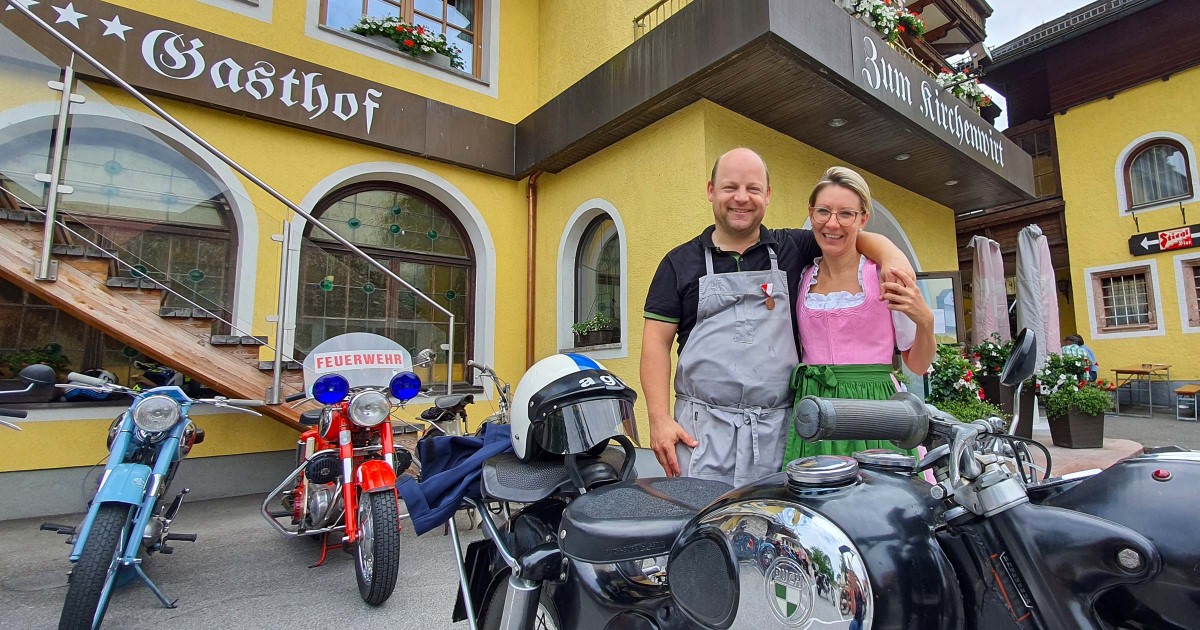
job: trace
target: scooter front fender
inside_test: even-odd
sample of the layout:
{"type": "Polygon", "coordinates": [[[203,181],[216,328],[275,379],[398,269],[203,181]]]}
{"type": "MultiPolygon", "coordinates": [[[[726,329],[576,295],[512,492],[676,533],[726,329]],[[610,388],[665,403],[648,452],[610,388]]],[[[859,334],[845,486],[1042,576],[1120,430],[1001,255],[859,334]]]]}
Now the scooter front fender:
{"type": "Polygon", "coordinates": [[[356,471],[356,480],[362,492],[378,492],[388,490],[395,491],[396,477],[393,467],[383,460],[374,459],[363,462],[356,471]]]}
{"type": "Polygon", "coordinates": [[[75,562],[80,557],[84,545],[90,533],[90,529],[100,506],[106,503],[119,503],[140,506],[144,501],[152,470],[148,465],[133,463],[120,463],[108,470],[90,506],[87,514],[80,528],[71,553],[70,559],[75,562]]]}

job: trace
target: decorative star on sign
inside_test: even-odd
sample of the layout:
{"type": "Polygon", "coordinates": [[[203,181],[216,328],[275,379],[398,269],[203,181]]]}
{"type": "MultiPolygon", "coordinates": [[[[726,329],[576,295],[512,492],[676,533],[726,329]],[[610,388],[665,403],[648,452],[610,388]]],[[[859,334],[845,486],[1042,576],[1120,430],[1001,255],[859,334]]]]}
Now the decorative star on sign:
{"type": "Polygon", "coordinates": [[[73,3],[69,3],[66,7],[62,8],[56,7],[52,7],[54,11],[60,16],[56,19],[55,24],[63,23],[65,22],[69,23],[77,29],[81,28],[79,22],[80,19],[88,17],[87,15],[78,12],[73,8],[73,3]]]}
{"type": "MultiPolygon", "coordinates": [[[[39,4],[38,0],[16,0],[17,4],[19,4],[27,8],[32,8],[33,5],[39,4]]],[[[15,8],[10,4],[5,7],[5,11],[10,11],[15,8]]]]}
{"type": "Polygon", "coordinates": [[[119,16],[115,16],[110,20],[99,19],[99,21],[105,26],[105,30],[102,36],[114,35],[125,41],[125,33],[133,28],[126,26],[119,21],[119,16]]]}

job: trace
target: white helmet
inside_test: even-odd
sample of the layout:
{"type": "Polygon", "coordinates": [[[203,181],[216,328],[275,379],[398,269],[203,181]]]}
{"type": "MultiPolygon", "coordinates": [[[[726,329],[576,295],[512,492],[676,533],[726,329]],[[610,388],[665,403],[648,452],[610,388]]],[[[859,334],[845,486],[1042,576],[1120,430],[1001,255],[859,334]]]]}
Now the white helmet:
{"type": "Polygon", "coordinates": [[[635,392],[600,364],[587,356],[575,354],[556,354],[535,363],[520,380],[514,395],[511,416],[512,442],[515,453],[523,461],[531,461],[546,452],[562,455],[584,453],[615,435],[633,435],[635,392]]]}

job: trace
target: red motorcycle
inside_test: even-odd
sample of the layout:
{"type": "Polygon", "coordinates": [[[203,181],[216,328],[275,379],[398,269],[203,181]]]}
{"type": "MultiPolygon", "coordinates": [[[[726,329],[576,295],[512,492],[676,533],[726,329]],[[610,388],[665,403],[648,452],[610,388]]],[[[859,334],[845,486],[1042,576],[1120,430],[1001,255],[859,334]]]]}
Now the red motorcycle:
{"type": "Polygon", "coordinates": [[[300,435],[297,445],[297,468],[262,502],[262,515],[285,536],[322,536],[321,556],[313,568],[323,565],[330,548],[342,548],[356,555],[356,574],[360,595],[365,602],[376,607],[386,601],[394,589],[399,569],[400,519],[395,485],[398,474],[408,467],[412,455],[394,445],[390,416],[395,398],[401,407],[420,392],[421,386],[408,351],[390,339],[367,333],[348,333],[325,341],[311,351],[303,363],[306,392],[288,400],[311,398],[324,405],[322,409],[302,413],[301,424],[311,427],[300,435]]]}

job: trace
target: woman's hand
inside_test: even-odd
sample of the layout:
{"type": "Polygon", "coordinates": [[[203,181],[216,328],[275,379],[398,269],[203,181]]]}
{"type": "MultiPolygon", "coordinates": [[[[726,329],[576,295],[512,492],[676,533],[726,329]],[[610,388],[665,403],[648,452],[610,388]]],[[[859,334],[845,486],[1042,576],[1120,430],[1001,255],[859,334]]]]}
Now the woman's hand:
{"type": "Polygon", "coordinates": [[[887,306],[889,310],[900,312],[905,315],[916,324],[919,330],[932,330],[933,324],[933,314],[921,293],[913,276],[905,269],[889,268],[887,272],[887,279],[881,286],[883,290],[881,298],[888,302],[887,306]]]}

